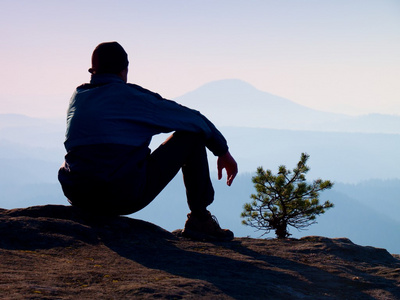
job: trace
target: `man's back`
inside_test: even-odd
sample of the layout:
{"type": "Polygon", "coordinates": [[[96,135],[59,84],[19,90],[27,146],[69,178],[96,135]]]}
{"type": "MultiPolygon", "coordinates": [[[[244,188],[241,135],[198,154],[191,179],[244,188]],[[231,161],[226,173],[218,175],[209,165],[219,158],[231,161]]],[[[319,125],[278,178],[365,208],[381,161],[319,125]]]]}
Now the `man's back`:
{"type": "Polygon", "coordinates": [[[77,88],[71,99],[68,111],[65,147],[67,151],[64,162],[59,171],[59,179],[64,192],[71,204],[95,214],[117,215],[134,213],[148,205],[182,169],[188,205],[191,211],[185,234],[194,238],[205,235],[210,238],[225,239],[233,239],[233,233],[228,230],[222,230],[206,208],[214,201],[214,191],[209,174],[206,147],[218,157],[217,164],[219,179],[224,168],[227,172],[227,184],[230,185],[237,173],[237,164],[231,156],[225,138],[209,120],[199,112],[180,105],[173,101],[164,99],[159,95],[127,82],[128,66],[128,57],[123,48],[116,42],[101,43],[93,52],[90,84],[85,84],[77,88]],[[151,153],[148,147],[153,134],[175,131],[167,140],[151,153]]]}

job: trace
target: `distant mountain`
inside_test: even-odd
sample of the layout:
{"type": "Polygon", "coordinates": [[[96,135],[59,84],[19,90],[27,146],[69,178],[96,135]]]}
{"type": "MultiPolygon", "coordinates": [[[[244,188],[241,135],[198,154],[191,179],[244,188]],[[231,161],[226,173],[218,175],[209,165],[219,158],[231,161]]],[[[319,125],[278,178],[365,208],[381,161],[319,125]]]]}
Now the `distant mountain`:
{"type": "Polygon", "coordinates": [[[305,107],[295,103],[287,99],[264,92],[243,81],[234,79],[211,82],[206,84],[193,91],[174,99],[178,102],[184,105],[198,110],[208,117],[211,121],[220,126],[257,127],[280,129],[323,131],[362,132],[379,133],[400,133],[400,116],[382,115],[376,114],[357,117],[320,111],[305,107]]]}
{"type": "Polygon", "coordinates": [[[63,148],[63,143],[65,131],[65,120],[57,119],[52,120],[35,118],[17,114],[0,114],[0,142],[4,142],[21,145],[45,148],[63,148]]]}
{"type": "MultiPolygon", "coordinates": [[[[272,169],[276,169],[278,165],[283,164],[290,166],[297,162],[302,152],[310,153],[311,178],[318,176],[339,182],[354,183],[370,179],[385,179],[399,178],[398,171],[400,160],[398,153],[400,146],[400,134],[359,133],[331,132],[270,129],[264,128],[218,127],[227,139],[231,152],[238,162],[240,172],[254,172],[258,166],[272,169]]],[[[15,177],[24,182],[32,182],[41,178],[41,182],[56,182],[55,171],[44,175],[49,170],[56,170],[61,165],[65,152],[63,144],[65,128],[64,120],[57,122],[18,116],[0,115],[0,165],[3,171],[0,176],[4,180],[8,181],[15,177]],[[9,125],[3,119],[10,119],[9,125]],[[45,180],[46,176],[50,178],[45,180]]],[[[153,150],[164,139],[165,135],[154,137],[152,145],[153,150]]],[[[211,172],[215,171],[215,157],[210,155],[211,172]]]]}
{"type": "MultiPolygon", "coordinates": [[[[369,246],[376,245],[377,247],[388,248],[391,253],[400,253],[400,217],[392,218],[387,214],[381,212],[382,210],[377,207],[382,199],[381,197],[376,198],[376,204],[372,206],[364,200],[362,196],[356,195],[352,196],[346,193],[339,184],[331,190],[322,193],[321,200],[330,199],[336,206],[329,210],[323,215],[317,217],[317,224],[311,225],[308,230],[299,232],[294,229],[290,232],[297,238],[307,235],[317,235],[324,234],[329,237],[336,237],[344,235],[352,239],[365,246],[369,246]]],[[[397,205],[395,201],[384,201],[395,211],[397,205]]],[[[370,188],[365,188],[365,192],[374,193],[374,187],[370,188]]],[[[393,187],[389,182],[386,186],[389,189],[393,187]]],[[[359,189],[360,185],[356,185],[354,189],[359,189]]]]}
{"type": "Polygon", "coordinates": [[[40,119],[34,118],[19,114],[0,114],[0,129],[12,127],[19,127],[34,126],[43,125],[45,121],[44,121],[40,119]]]}
{"type": "MultiPolygon", "coordinates": [[[[323,178],[347,184],[337,184],[333,190],[326,194],[337,206],[319,219],[319,224],[312,226],[307,234],[318,234],[331,237],[347,236],[358,243],[388,248],[392,253],[399,253],[400,242],[395,234],[399,231],[399,220],[395,217],[399,207],[395,198],[400,190],[388,181],[377,181],[392,179],[394,184],[398,184],[400,159],[398,152],[400,148],[399,116],[375,115],[354,117],[317,111],[299,105],[288,100],[259,91],[247,83],[236,80],[227,80],[208,84],[177,99],[181,103],[201,111],[217,124],[230,126],[218,126],[229,142],[231,152],[239,163],[240,176],[230,188],[215,180],[216,200],[210,209],[218,216],[222,225],[233,229],[238,236],[259,235],[240,224],[240,214],[243,204],[248,201],[253,190],[250,177],[259,165],[275,172],[281,163],[292,169],[300,157],[301,151],[310,154],[309,165],[311,169],[308,179],[323,178]],[[354,185],[366,179],[365,186],[354,185]]],[[[63,144],[66,120],[44,120],[18,115],[0,115],[0,207],[10,208],[44,204],[67,204],[57,180],[57,171],[62,162],[65,151],[63,144]]],[[[179,175],[148,208],[132,216],[152,221],[170,230],[183,227],[186,217],[187,210],[184,187],[179,175]]],[[[215,178],[215,157],[210,156],[211,172],[215,178]]],[[[156,136],[152,148],[156,147],[166,136],[156,136]]]]}
{"type": "MultiPolygon", "coordinates": [[[[303,232],[290,227],[290,233],[296,238],[311,235],[327,236],[332,238],[347,237],[361,245],[385,248],[390,252],[400,254],[400,237],[398,233],[400,229],[400,217],[392,218],[386,213],[392,206],[395,211],[396,206],[394,194],[390,201],[381,202],[381,198],[376,198],[375,204],[365,200],[363,196],[354,195],[349,185],[338,184],[330,190],[321,193],[321,201],[329,200],[336,206],[317,218],[318,223],[310,226],[303,232]],[[380,203],[389,206],[385,211],[379,210],[380,203]]],[[[214,203],[209,207],[210,211],[215,214],[222,227],[229,228],[238,236],[249,236],[255,238],[261,237],[263,232],[241,224],[240,214],[243,210],[243,204],[251,201],[250,196],[255,191],[251,178],[254,174],[241,174],[236,178],[234,183],[231,187],[227,187],[224,182],[213,179],[216,196],[214,203]]],[[[185,199],[185,190],[180,176],[178,176],[150,205],[141,211],[132,215],[133,218],[143,218],[171,231],[182,227],[185,221],[188,210],[185,199]],[[172,219],[170,213],[174,215],[172,219]]],[[[373,181],[369,181],[369,186],[364,186],[364,182],[353,186],[355,191],[363,189],[363,194],[374,194],[373,181]]],[[[381,187],[390,190],[395,189],[400,180],[383,182],[381,187]]],[[[274,231],[263,237],[275,237],[274,231]]],[[[272,171],[276,173],[277,169],[272,171]]]]}
{"type": "MultiPolygon", "coordinates": [[[[311,168],[309,174],[310,178],[320,177],[338,182],[355,183],[370,179],[385,179],[400,178],[398,170],[400,163],[400,156],[398,152],[400,148],[400,134],[394,134],[327,132],[284,130],[260,128],[219,127],[228,141],[230,151],[238,162],[240,172],[255,172],[258,165],[268,169],[276,170],[278,166],[282,164],[292,168],[297,163],[302,152],[310,154],[309,164],[311,168]]],[[[216,161],[214,156],[209,156],[211,171],[215,171],[216,161]]]]}

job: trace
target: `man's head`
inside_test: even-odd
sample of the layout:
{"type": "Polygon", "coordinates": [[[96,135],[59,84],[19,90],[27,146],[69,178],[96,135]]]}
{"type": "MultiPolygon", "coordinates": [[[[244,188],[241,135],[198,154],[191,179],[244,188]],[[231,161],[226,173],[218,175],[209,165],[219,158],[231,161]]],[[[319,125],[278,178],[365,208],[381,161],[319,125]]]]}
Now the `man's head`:
{"type": "Polygon", "coordinates": [[[107,73],[120,75],[122,71],[126,70],[129,63],[127,54],[121,45],[116,42],[106,42],[98,45],[93,52],[92,57],[92,66],[89,70],[90,73],[95,74],[102,74],[107,73]]]}

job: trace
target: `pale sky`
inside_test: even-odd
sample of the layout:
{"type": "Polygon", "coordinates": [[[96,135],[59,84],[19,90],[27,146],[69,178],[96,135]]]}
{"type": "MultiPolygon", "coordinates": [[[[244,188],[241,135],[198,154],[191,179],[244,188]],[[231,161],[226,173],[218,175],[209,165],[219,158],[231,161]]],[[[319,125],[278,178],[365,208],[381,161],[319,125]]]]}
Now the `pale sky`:
{"type": "Polygon", "coordinates": [[[70,0],[66,1],[44,0],[0,0],[0,77],[0,113],[19,113],[37,117],[64,117],[70,96],[76,86],[89,80],[90,56],[97,44],[106,41],[118,41],[129,54],[130,66],[129,80],[159,93],[166,98],[172,99],[211,81],[232,78],[244,80],[259,89],[291,100],[314,109],[355,115],[370,113],[400,114],[400,0],[394,0],[206,0],[150,0],[100,1],[70,0]]]}

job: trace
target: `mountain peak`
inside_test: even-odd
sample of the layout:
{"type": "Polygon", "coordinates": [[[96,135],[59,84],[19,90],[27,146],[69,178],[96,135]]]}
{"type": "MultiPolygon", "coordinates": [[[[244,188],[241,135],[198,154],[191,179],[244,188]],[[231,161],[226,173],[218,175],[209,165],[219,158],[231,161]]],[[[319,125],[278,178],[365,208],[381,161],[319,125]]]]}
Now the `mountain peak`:
{"type": "Polygon", "coordinates": [[[186,94],[177,99],[186,99],[195,95],[207,95],[213,97],[213,98],[220,97],[219,101],[224,101],[226,96],[234,96],[235,98],[239,95],[241,96],[261,94],[266,94],[274,97],[273,95],[259,90],[249,83],[239,79],[222,79],[203,84],[203,85],[193,91],[186,94]]]}
{"type": "Polygon", "coordinates": [[[319,112],[304,106],[302,106],[287,99],[259,90],[247,82],[237,79],[227,79],[210,82],[204,85],[195,90],[177,98],[177,102],[200,111],[212,120],[215,120],[217,125],[228,126],[259,127],[274,128],[274,126],[288,126],[285,129],[298,126],[298,123],[307,123],[311,120],[316,120],[334,118],[334,114],[319,112]]]}
{"type": "Polygon", "coordinates": [[[195,90],[177,98],[177,102],[189,107],[200,111],[218,126],[249,127],[296,130],[319,131],[354,132],[385,133],[399,133],[400,116],[373,114],[364,116],[352,117],[347,115],[320,111],[304,106],[287,99],[259,90],[245,81],[237,79],[225,79],[206,83],[195,90]]]}
{"type": "Polygon", "coordinates": [[[233,78],[234,79],[223,79],[210,82],[207,83],[199,87],[198,89],[220,89],[227,90],[231,89],[240,90],[246,89],[251,90],[257,90],[254,86],[247,82],[242,80],[233,78]]]}

